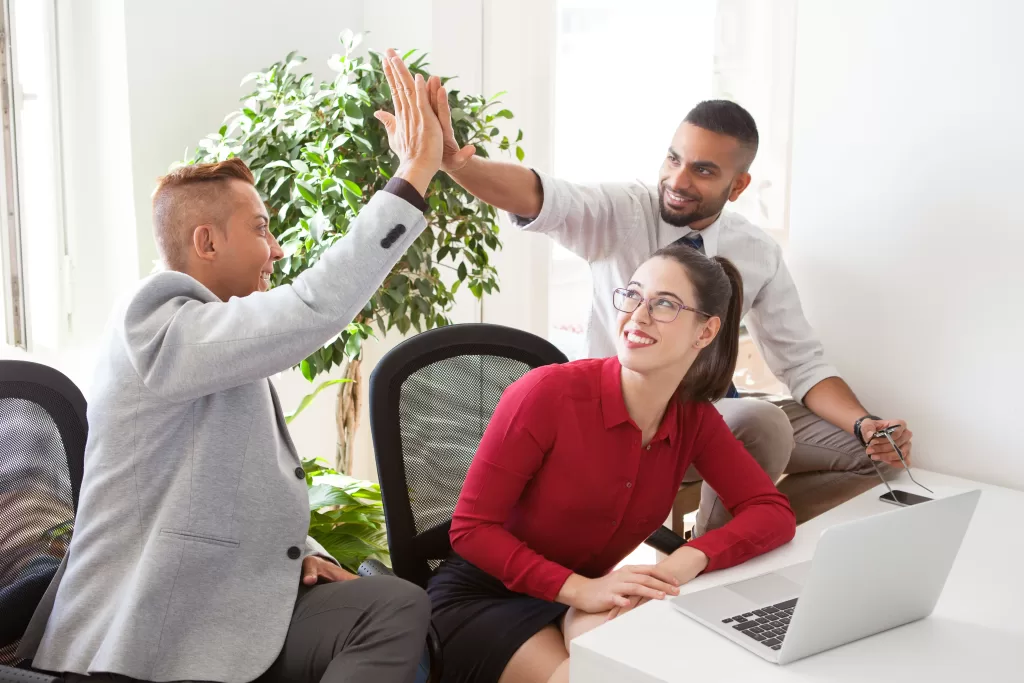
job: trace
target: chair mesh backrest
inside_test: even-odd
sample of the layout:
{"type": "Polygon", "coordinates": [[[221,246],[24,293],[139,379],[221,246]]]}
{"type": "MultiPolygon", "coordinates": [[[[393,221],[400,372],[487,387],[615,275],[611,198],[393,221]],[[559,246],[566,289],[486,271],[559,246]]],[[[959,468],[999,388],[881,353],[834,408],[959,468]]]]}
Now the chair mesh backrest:
{"type": "Polygon", "coordinates": [[[2,381],[0,385],[0,614],[4,615],[0,629],[0,647],[18,637],[34,607],[67,550],[74,522],[75,496],[69,466],[69,457],[81,460],[85,445],[86,433],[72,404],[57,391],[32,382],[2,381]]]}
{"type": "Polygon", "coordinates": [[[402,383],[399,405],[399,424],[406,480],[415,528],[417,534],[450,520],[467,472],[487,425],[505,389],[533,368],[526,363],[505,357],[489,355],[461,355],[439,360],[414,372],[402,383]]]}

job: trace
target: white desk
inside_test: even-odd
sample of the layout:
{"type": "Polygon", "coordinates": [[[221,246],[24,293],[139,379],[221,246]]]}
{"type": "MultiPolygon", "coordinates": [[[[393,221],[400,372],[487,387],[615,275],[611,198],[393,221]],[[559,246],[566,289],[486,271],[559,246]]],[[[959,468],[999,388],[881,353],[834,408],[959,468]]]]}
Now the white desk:
{"type": "MultiPolygon", "coordinates": [[[[1024,493],[915,469],[914,476],[940,496],[977,487],[984,492],[936,609],[929,618],[782,667],[765,661],[673,609],[666,602],[651,602],[576,639],[571,646],[571,683],[733,683],[759,683],[803,681],[902,683],[933,682],[979,683],[1024,681],[1024,493]]],[[[703,575],[681,590],[688,592],[755,576],[773,569],[810,559],[823,529],[833,524],[892,510],[877,498],[886,489],[880,486],[799,527],[794,542],[735,568],[703,575]]],[[[910,491],[918,490],[903,474],[898,480],[898,487],[910,491]]],[[[851,586],[851,590],[869,591],[871,586],[851,586]]],[[[896,580],[912,581],[914,577],[892,577],[896,580]]]]}

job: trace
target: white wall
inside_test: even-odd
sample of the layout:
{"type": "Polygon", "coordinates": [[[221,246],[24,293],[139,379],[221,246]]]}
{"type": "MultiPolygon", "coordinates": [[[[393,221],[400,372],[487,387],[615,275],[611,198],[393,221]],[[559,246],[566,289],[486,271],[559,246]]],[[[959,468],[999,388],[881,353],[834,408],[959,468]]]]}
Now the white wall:
{"type": "Polygon", "coordinates": [[[1021,456],[1019,385],[1023,385],[1021,299],[1024,294],[1024,224],[1017,201],[1023,181],[1024,140],[1020,133],[1024,86],[1019,72],[1024,56],[1018,28],[1024,24],[1024,5],[1016,0],[863,0],[856,2],[801,1],[798,9],[789,259],[809,316],[824,340],[826,350],[870,409],[882,415],[907,417],[914,432],[915,456],[921,466],[1024,490],[1024,460],[1021,456]]]}
{"type": "MultiPolygon", "coordinates": [[[[483,48],[484,52],[483,91],[490,94],[507,90],[501,100],[516,116],[501,129],[513,139],[517,129],[524,129],[523,147],[526,165],[548,172],[552,170],[553,99],[556,22],[556,0],[522,0],[514,3],[501,0],[483,0],[483,48]]],[[[493,264],[499,273],[501,292],[485,299],[483,321],[523,329],[544,338],[548,330],[548,279],[550,263],[551,243],[545,236],[522,232],[512,227],[503,214],[501,236],[504,248],[494,257],[493,264]]]]}

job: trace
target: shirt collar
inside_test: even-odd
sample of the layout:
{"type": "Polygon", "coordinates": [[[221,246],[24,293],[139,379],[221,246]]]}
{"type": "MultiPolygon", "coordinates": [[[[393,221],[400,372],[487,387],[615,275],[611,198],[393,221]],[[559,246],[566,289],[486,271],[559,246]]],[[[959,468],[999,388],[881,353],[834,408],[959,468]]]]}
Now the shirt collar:
{"type": "MultiPolygon", "coordinates": [[[[600,397],[604,426],[607,430],[625,423],[640,431],[629,415],[622,392],[621,375],[621,366],[617,356],[606,358],[602,366],[601,385],[601,393],[600,397]]],[[[651,442],[668,440],[670,445],[676,445],[678,438],[678,421],[679,401],[674,398],[670,401],[658,430],[651,442]]]]}
{"type": "Polygon", "coordinates": [[[724,209],[712,224],[705,228],[698,231],[687,228],[680,228],[672,226],[659,217],[663,234],[672,237],[665,244],[669,244],[681,238],[694,234],[699,234],[703,240],[705,254],[710,258],[718,255],[719,236],[727,214],[724,209]]]}

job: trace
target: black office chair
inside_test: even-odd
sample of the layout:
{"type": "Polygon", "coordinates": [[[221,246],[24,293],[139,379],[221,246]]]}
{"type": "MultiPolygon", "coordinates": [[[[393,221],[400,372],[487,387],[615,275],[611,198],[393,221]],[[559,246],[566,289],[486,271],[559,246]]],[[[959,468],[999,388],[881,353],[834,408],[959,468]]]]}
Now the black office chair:
{"type": "MultiPolygon", "coordinates": [[[[74,383],[60,372],[47,366],[25,361],[3,360],[0,364],[0,615],[0,650],[8,661],[13,661],[13,651],[66,551],[71,537],[82,477],[84,451],[87,438],[86,401],[74,383]]],[[[54,677],[0,665],[0,683],[60,680],[54,677]]]]}
{"type": "MultiPolygon", "coordinates": [[[[464,324],[435,329],[413,337],[390,351],[379,363],[369,379],[370,422],[394,574],[425,587],[430,576],[451,553],[449,533],[451,518],[470,464],[489,421],[505,389],[533,368],[568,361],[565,355],[546,340],[520,330],[489,324],[464,324]]],[[[671,553],[685,543],[681,537],[663,526],[645,542],[663,553],[671,553]]]]}

